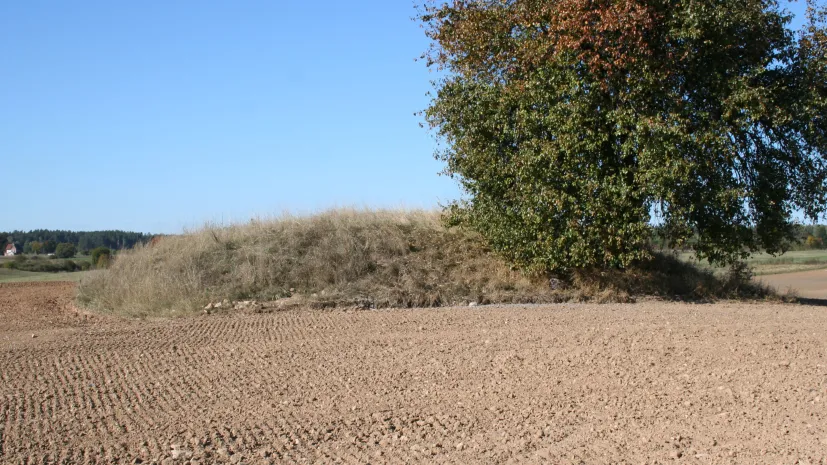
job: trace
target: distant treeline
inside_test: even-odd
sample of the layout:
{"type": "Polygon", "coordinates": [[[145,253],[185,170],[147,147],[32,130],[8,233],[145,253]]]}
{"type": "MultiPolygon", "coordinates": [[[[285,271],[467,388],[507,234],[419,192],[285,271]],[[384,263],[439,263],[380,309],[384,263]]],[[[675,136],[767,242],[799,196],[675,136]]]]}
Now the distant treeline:
{"type": "Polygon", "coordinates": [[[105,247],[115,250],[132,248],[138,243],[148,243],[155,235],[149,234],[115,230],[83,232],[56,230],[34,230],[26,232],[22,231],[0,232],[0,241],[5,249],[5,244],[13,243],[19,252],[29,249],[25,244],[39,243],[43,245],[42,252],[47,253],[52,253],[57,244],[65,243],[74,244],[78,251],[85,253],[98,247],[105,247]]]}
{"type": "MultiPolygon", "coordinates": [[[[787,241],[785,249],[791,250],[823,249],[827,244],[827,225],[818,224],[812,225],[806,225],[798,224],[794,226],[794,237],[793,241],[787,241]]],[[[662,249],[671,247],[658,232],[656,227],[652,240],[653,245],[662,249]]],[[[697,242],[697,233],[684,245],[683,249],[691,249],[693,245],[697,242]]]]}

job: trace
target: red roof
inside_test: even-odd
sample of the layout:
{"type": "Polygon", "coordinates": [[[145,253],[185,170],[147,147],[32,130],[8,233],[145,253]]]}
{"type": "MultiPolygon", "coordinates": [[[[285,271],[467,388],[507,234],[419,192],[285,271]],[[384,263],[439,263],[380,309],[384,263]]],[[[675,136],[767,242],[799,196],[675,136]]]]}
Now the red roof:
{"type": "Polygon", "coordinates": [[[12,244],[8,244],[5,249],[7,251],[14,249],[15,249],[14,245],[12,244]]]}

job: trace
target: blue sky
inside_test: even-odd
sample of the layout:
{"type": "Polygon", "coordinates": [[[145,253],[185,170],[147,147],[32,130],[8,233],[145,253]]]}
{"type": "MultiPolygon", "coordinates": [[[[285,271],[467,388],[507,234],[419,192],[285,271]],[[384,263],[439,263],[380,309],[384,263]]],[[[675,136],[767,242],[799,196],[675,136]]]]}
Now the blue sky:
{"type": "MultiPolygon", "coordinates": [[[[317,2],[153,0],[137,2],[27,0],[0,4],[0,159],[2,163],[0,230],[48,228],[82,230],[111,229],[172,233],[210,221],[228,222],[291,211],[301,213],[337,206],[433,207],[460,196],[454,182],[437,174],[443,168],[432,156],[436,144],[414,113],[427,107],[431,75],[417,58],[429,45],[415,21],[413,3],[406,0],[322,1],[317,2]]],[[[791,6],[795,12],[804,9],[801,0],[791,6]]]]}

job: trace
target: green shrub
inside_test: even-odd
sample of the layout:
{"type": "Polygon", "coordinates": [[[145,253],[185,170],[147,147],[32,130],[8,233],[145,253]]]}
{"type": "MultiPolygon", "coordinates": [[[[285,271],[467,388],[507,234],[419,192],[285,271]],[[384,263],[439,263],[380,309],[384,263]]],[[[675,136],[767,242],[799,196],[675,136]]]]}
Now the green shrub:
{"type": "Polygon", "coordinates": [[[106,247],[101,246],[96,248],[91,251],[91,263],[95,264],[96,268],[107,268],[109,265],[111,254],[112,253],[110,249],[106,247]]]}
{"type": "Polygon", "coordinates": [[[76,248],[74,244],[68,243],[61,243],[56,247],[55,255],[59,258],[73,258],[76,254],[76,248]]]}
{"type": "Polygon", "coordinates": [[[15,269],[20,271],[39,272],[48,272],[52,273],[61,272],[75,272],[84,269],[84,263],[87,269],[92,265],[87,262],[76,262],[72,260],[29,260],[22,262],[6,262],[5,267],[15,269]]]}

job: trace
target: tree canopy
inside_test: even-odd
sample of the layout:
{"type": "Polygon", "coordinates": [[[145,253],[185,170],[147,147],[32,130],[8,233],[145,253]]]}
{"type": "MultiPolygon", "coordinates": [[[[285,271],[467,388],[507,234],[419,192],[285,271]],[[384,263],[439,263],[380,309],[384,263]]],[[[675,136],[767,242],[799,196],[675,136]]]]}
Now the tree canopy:
{"type": "Polygon", "coordinates": [[[56,248],[55,255],[59,258],[71,258],[75,256],[77,252],[76,253],[76,248],[74,244],[68,243],[59,243],[56,248]]]}
{"type": "Polygon", "coordinates": [[[790,30],[790,15],[771,0],[455,0],[422,5],[419,18],[433,44],[424,56],[429,66],[443,72],[425,118],[444,144],[436,156],[446,163],[445,173],[457,179],[468,195],[448,207],[450,222],[474,227],[497,250],[526,268],[553,271],[584,267],[625,267],[650,255],[647,245],[653,230],[677,246],[694,236],[697,255],[719,264],[733,263],[755,249],[778,252],[795,236],[793,213],[800,212],[814,220],[825,212],[827,168],[824,157],[827,144],[824,6],[811,1],[805,29],[790,30]]]}

